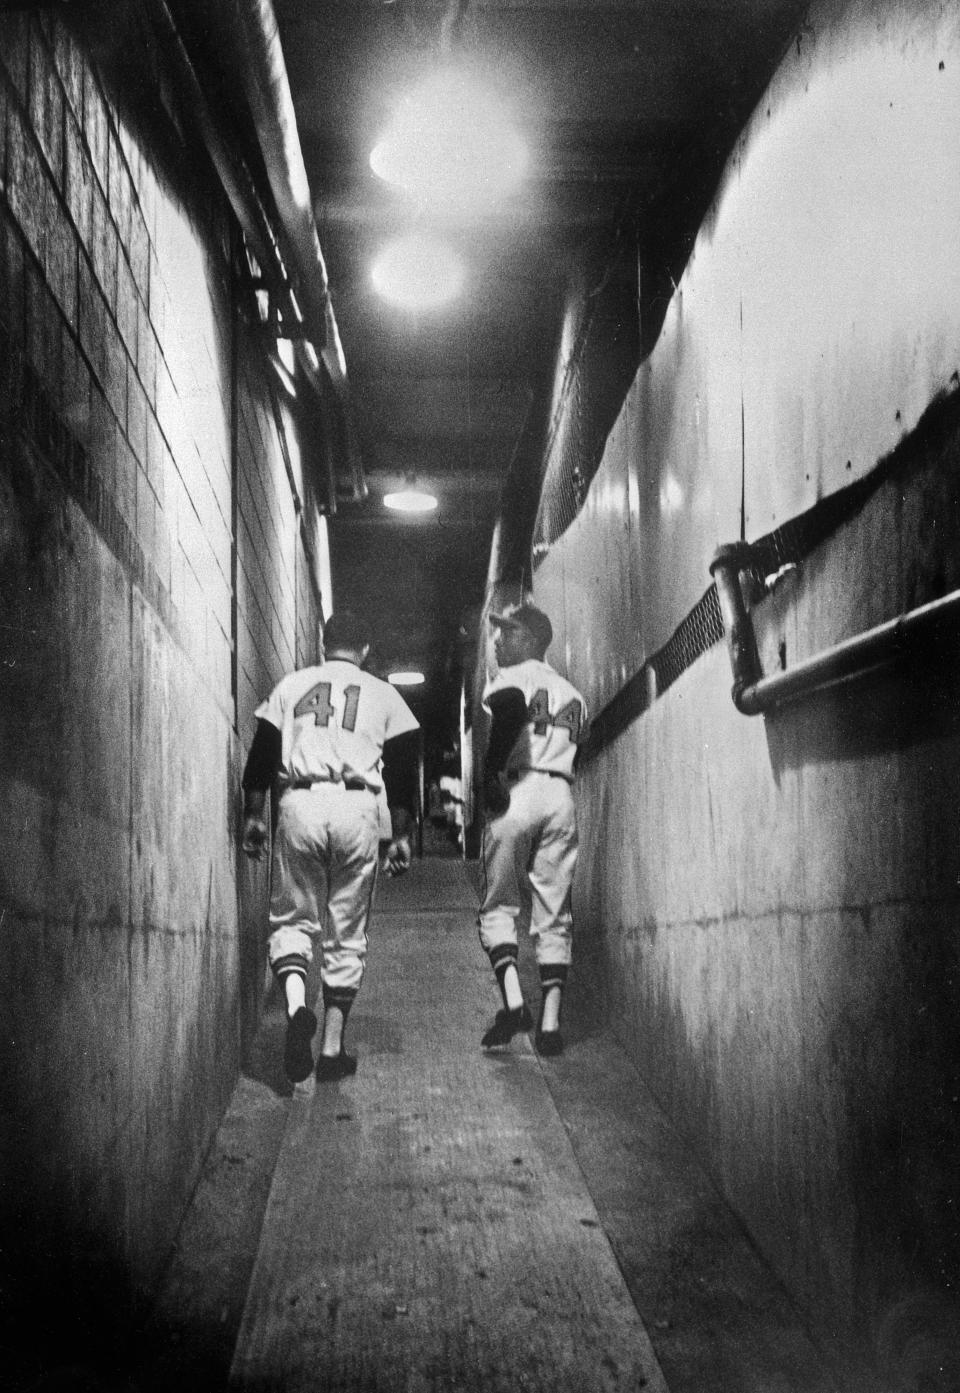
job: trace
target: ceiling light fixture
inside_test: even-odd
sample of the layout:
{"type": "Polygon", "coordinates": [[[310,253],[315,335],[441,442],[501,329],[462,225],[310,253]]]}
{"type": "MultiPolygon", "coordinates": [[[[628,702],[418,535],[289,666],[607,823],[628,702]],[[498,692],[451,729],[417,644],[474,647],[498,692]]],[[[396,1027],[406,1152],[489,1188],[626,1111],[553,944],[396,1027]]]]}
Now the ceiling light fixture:
{"type": "Polygon", "coordinates": [[[391,303],[408,310],[427,310],[436,308],[457,296],[462,288],[465,279],[462,264],[447,244],[438,239],[421,234],[409,234],[388,244],[372,267],[372,282],[378,294],[391,303]]]}
{"type": "Polygon", "coordinates": [[[425,681],[425,676],[422,672],[415,670],[410,670],[406,671],[398,671],[389,673],[387,677],[388,682],[395,686],[413,686],[422,685],[425,681]]]}
{"type": "Polygon", "coordinates": [[[460,70],[448,67],[431,76],[401,102],[388,129],[370,154],[370,167],[382,179],[409,194],[444,209],[478,211],[499,201],[521,181],[528,163],[527,150],[506,116],[502,98],[460,70]]]}
{"type": "Polygon", "coordinates": [[[438,500],[434,494],[417,487],[414,477],[408,477],[404,489],[384,494],[383,501],[385,506],[396,511],[411,513],[426,513],[435,510],[438,505],[438,500]]]}

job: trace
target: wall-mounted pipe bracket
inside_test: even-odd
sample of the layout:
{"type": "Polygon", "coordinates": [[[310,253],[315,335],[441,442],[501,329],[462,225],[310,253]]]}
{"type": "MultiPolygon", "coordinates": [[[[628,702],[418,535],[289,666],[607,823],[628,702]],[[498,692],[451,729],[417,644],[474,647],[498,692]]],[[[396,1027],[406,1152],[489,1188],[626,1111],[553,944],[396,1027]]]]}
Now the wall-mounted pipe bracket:
{"type": "Polygon", "coordinates": [[[743,694],[761,675],[754,633],[743,595],[740,573],[749,568],[753,553],[749,544],[744,541],[720,545],[710,565],[710,571],[715,583],[724,629],[727,639],[734,681],[731,693],[734,704],[743,711],[743,694]]]}

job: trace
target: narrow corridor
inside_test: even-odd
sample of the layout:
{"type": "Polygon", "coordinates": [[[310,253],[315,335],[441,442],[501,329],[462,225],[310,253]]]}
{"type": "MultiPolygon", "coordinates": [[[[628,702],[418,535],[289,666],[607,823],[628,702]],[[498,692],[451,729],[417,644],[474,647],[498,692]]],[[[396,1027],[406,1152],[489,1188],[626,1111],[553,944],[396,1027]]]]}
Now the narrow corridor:
{"type": "Polygon", "coordinates": [[[585,962],[571,989],[564,1024],[568,1047],[561,1059],[540,1060],[525,1036],[503,1051],[483,1053],[478,1041],[496,1006],[494,985],[474,931],[475,893],[469,869],[455,859],[417,861],[408,877],[381,886],[366,980],[350,1023],[348,1042],[361,1061],[356,1076],[338,1084],[281,1084],[281,1010],[271,1000],[252,1063],[237,1089],[184,1225],[157,1309],[158,1326],[169,1336],[152,1369],[173,1384],[241,1389],[422,1391],[431,1390],[665,1390],[675,1393],[818,1393],[836,1388],[783,1294],[604,1026],[601,1004],[589,989],[585,962]]]}

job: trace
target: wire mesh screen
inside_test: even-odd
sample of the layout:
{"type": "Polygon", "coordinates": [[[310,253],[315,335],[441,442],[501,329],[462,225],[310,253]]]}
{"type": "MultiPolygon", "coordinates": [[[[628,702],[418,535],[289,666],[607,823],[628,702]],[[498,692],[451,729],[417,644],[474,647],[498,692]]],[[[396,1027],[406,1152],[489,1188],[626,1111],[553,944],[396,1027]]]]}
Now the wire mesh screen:
{"type": "Polygon", "coordinates": [[[680,623],[668,641],[649,661],[648,665],[655,673],[657,693],[662,693],[701,655],[725,636],[716,587],[711,585],[697,604],[680,623]]]}
{"type": "Polygon", "coordinates": [[[589,382],[593,366],[585,335],[568,365],[551,429],[539,510],[534,533],[533,552],[535,565],[573,522],[581,509],[589,483],[595,474],[602,456],[605,434],[601,435],[595,415],[589,410],[590,392],[589,382]]]}
{"type": "Polygon", "coordinates": [[[597,284],[583,294],[578,305],[579,327],[563,368],[545,449],[539,508],[533,534],[533,562],[535,569],[554,542],[569,528],[582,507],[590,483],[600,465],[608,433],[615,421],[639,362],[639,324],[635,256],[631,262],[621,244],[611,262],[601,271],[597,284]]]}

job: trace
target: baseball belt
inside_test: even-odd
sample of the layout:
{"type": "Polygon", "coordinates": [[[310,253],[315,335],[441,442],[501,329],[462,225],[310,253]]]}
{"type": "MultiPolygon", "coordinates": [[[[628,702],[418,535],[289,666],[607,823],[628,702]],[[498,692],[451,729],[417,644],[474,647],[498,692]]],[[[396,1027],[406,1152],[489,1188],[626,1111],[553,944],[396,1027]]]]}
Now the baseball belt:
{"type": "Polygon", "coordinates": [[[574,782],[570,777],[560,771],[529,768],[508,771],[506,775],[507,780],[511,782],[517,782],[524,774],[531,773],[536,773],[563,780],[568,783],[574,782]]]}
{"type": "Polygon", "coordinates": [[[336,780],[328,779],[297,779],[286,785],[286,789],[308,789],[319,784],[342,785],[347,791],[368,791],[368,786],[364,781],[355,779],[336,780]]]}

